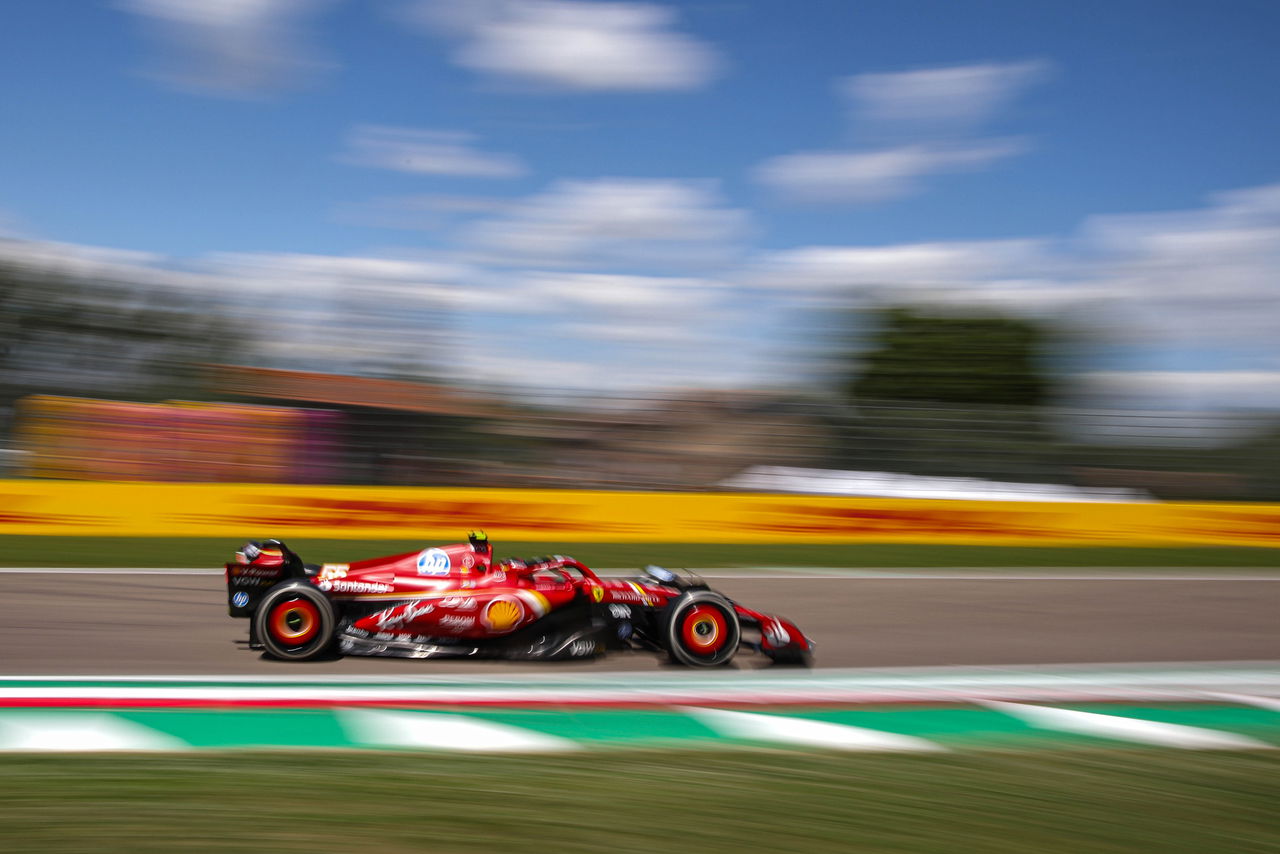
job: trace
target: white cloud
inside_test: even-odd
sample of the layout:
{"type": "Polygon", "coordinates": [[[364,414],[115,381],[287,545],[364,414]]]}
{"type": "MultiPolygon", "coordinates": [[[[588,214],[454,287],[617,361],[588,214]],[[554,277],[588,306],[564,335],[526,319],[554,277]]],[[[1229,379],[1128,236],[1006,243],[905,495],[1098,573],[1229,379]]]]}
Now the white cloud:
{"type": "Polygon", "coordinates": [[[249,96],[295,86],[325,65],[316,58],[307,30],[308,21],[330,5],[330,0],[117,0],[118,7],[144,18],[160,52],[152,74],[167,83],[181,89],[216,95],[249,96]]]}
{"type": "Polygon", "coordinates": [[[702,279],[593,273],[551,272],[531,272],[520,278],[520,285],[527,297],[537,302],[545,309],[579,317],[586,311],[625,316],[631,320],[645,317],[667,323],[674,318],[688,319],[691,312],[704,310],[719,294],[721,289],[717,283],[702,279]]]}
{"type": "Polygon", "coordinates": [[[1204,368],[1280,368],[1280,256],[1280,185],[1216,196],[1210,206],[1201,210],[1138,216],[1091,217],[1082,229],[1082,244],[1097,255],[1097,288],[1105,292],[1115,307],[1097,322],[1112,333],[1150,350],[1197,352],[1218,362],[1204,368]]]}
{"type": "Polygon", "coordinates": [[[931,175],[979,170],[995,162],[1022,153],[1027,147],[1025,142],[1017,139],[1006,139],[944,144],[919,144],[873,151],[833,151],[796,153],[773,158],[756,167],[755,177],[758,181],[793,198],[816,201],[876,202],[908,195],[919,190],[922,178],[931,175]]]}
{"type": "Polygon", "coordinates": [[[206,285],[196,274],[162,269],[164,257],[151,253],[62,242],[36,240],[17,237],[0,237],[0,262],[49,275],[100,281],[133,284],[141,286],[164,286],[202,288],[206,285]]]}
{"type": "Polygon", "coordinates": [[[1018,63],[957,66],[888,74],[866,74],[844,79],[840,86],[853,102],[854,114],[865,136],[888,135],[895,144],[880,147],[792,153],[767,159],[753,170],[755,179],[794,200],[863,204],[881,202],[915,194],[923,189],[926,178],[942,174],[979,171],[1030,149],[1029,141],[1023,138],[996,138],[979,136],[973,132],[1030,85],[1045,77],[1050,66],[1041,60],[1018,63]]]}
{"type": "Polygon", "coordinates": [[[714,51],[702,42],[671,29],[676,15],[664,7],[646,3],[610,3],[563,0],[428,0],[417,4],[414,20],[462,41],[453,58],[464,67],[501,78],[522,81],[558,89],[585,91],[647,91],[694,89],[712,80],[720,64],[714,51]]]}
{"type": "Polygon", "coordinates": [[[449,262],[373,256],[337,256],[279,253],[221,253],[200,262],[201,269],[221,280],[226,291],[244,296],[258,295],[282,303],[307,300],[366,305],[371,312],[392,314],[409,305],[425,309],[456,309],[467,304],[466,284],[474,279],[476,271],[468,266],[449,262]]]}
{"type": "Polygon", "coordinates": [[[584,339],[612,344],[643,345],[651,347],[696,346],[704,343],[703,336],[685,323],[663,323],[587,321],[565,323],[562,328],[565,334],[572,339],[580,340],[584,339]]]}
{"type": "Polygon", "coordinates": [[[933,123],[962,126],[979,124],[988,120],[1028,88],[1046,78],[1050,71],[1050,64],[1040,59],[1026,62],[978,64],[924,69],[905,72],[863,74],[843,79],[841,87],[851,100],[858,117],[866,121],[889,123],[933,123]]]}
{"type": "Polygon", "coordinates": [[[777,252],[765,257],[758,267],[756,282],[788,290],[848,291],[853,290],[884,289],[893,292],[912,287],[970,287],[994,281],[1021,277],[1047,263],[1043,242],[1032,240],[992,241],[922,243],[879,246],[815,246],[777,252]]]}
{"type": "Polygon", "coordinates": [[[491,253],[491,262],[514,265],[544,264],[555,266],[572,266],[605,260],[645,263],[670,262],[691,263],[723,260],[730,244],[743,234],[747,221],[745,212],[721,207],[718,195],[708,183],[676,180],[610,178],[587,181],[560,181],[542,193],[512,205],[506,216],[478,222],[465,235],[466,242],[482,252],[491,253]]]}
{"type": "Polygon", "coordinates": [[[513,155],[482,152],[470,147],[475,136],[462,132],[404,128],[375,125],[359,125],[353,129],[349,137],[347,150],[340,159],[354,165],[394,170],[408,173],[485,178],[512,178],[524,174],[525,168],[519,159],[513,155]]]}

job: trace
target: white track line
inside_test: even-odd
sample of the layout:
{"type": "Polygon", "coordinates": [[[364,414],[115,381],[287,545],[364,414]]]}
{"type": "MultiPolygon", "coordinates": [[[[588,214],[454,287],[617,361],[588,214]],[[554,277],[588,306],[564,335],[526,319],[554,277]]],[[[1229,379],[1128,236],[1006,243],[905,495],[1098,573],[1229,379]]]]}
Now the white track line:
{"type": "Polygon", "coordinates": [[[1113,700],[1163,702],[1202,700],[1215,693],[1249,696],[1280,696],[1280,662],[1207,663],[1192,665],[1150,665],[860,669],[775,673],[584,673],[550,677],[545,673],[489,675],[339,676],[106,677],[0,677],[0,705],[34,701],[75,704],[142,702],[164,704],[204,703],[435,704],[503,703],[698,705],[730,703],[780,705],[826,702],[857,703],[1004,701],[1031,702],[1108,701],[1113,700]]]}
{"type": "Polygon", "coordinates": [[[1243,735],[1198,727],[1065,709],[991,701],[978,701],[980,705],[1013,716],[1037,728],[1130,742],[1186,749],[1209,749],[1222,750],[1245,749],[1275,749],[1275,746],[1243,735]]]}

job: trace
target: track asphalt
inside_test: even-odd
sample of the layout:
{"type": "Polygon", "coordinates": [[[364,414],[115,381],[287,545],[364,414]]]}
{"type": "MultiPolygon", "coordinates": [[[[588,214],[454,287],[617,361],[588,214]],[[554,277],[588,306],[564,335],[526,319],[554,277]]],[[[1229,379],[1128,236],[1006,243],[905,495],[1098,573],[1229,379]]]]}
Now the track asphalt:
{"type": "MultiPolygon", "coordinates": [[[[1145,578],[982,577],[737,577],[712,580],[713,586],[746,605],[792,618],[817,642],[816,668],[1131,662],[1280,660],[1280,585],[1270,578],[1159,575],[1145,578]]],[[[592,662],[526,663],[351,658],[303,663],[272,662],[245,648],[247,622],[228,618],[221,575],[0,573],[0,599],[7,615],[0,628],[0,675],[141,675],[154,674],[295,676],[525,673],[547,678],[564,674],[670,670],[657,656],[618,653],[592,662]]],[[[744,671],[764,666],[759,656],[740,655],[735,667],[744,671]]]]}

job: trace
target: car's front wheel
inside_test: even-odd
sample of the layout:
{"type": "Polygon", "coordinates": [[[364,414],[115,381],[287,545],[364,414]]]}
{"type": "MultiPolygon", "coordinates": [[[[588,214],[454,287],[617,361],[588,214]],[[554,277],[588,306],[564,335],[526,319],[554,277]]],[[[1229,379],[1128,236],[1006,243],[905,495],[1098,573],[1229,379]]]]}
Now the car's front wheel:
{"type": "Polygon", "coordinates": [[[664,642],[673,662],[690,666],[717,666],[728,663],[737,652],[741,638],[740,623],[732,603],[721,594],[708,590],[692,590],[681,595],[669,607],[664,630],[664,642]]]}
{"type": "Polygon", "coordinates": [[[305,660],[317,657],[327,652],[332,646],[336,624],[336,612],[328,598],[306,581],[291,581],[273,588],[263,598],[253,616],[253,630],[268,654],[276,658],[288,660],[305,660]]]}

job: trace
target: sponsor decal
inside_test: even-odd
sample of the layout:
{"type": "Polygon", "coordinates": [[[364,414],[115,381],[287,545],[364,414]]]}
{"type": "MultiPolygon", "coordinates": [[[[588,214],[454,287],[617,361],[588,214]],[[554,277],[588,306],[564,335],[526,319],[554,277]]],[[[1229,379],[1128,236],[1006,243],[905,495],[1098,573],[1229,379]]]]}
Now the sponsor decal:
{"type": "Polygon", "coordinates": [[[656,599],[637,585],[627,582],[632,589],[614,589],[609,591],[610,601],[643,605],[649,607],[654,606],[656,599]]]}
{"type": "Polygon", "coordinates": [[[462,561],[462,565],[464,569],[469,569],[475,566],[475,557],[470,554],[464,554],[462,561]]]}
{"type": "Polygon", "coordinates": [[[465,629],[475,626],[475,617],[463,615],[444,615],[439,620],[439,624],[441,628],[465,629]]]}
{"type": "Polygon", "coordinates": [[[476,600],[472,597],[447,596],[439,601],[439,607],[462,611],[472,611],[476,609],[477,605],[476,600]]]}
{"type": "Polygon", "coordinates": [[[237,591],[232,597],[231,601],[233,606],[237,608],[244,608],[249,602],[249,594],[244,591],[237,591]]]}
{"type": "Polygon", "coordinates": [[[582,640],[576,640],[571,643],[568,654],[572,657],[586,657],[594,654],[596,650],[596,643],[591,640],[584,639],[582,640]]]}
{"type": "Polygon", "coordinates": [[[609,601],[638,604],[648,607],[656,607],[662,604],[664,600],[662,596],[651,591],[636,582],[625,581],[626,587],[619,589],[615,588],[609,591],[609,601]]]}
{"type": "Polygon", "coordinates": [[[245,566],[243,567],[233,567],[231,572],[232,576],[247,577],[276,578],[282,573],[282,567],[271,567],[245,566]]]}
{"type": "Polygon", "coordinates": [[[323,564],[318,575],[319,580],[324,581],[330,581],[345,578],[349,568],[349,564],[323,564]]]}
{"type": "Polygon", "coordinates": [[[632,615],[631,609],[628,605],[612,604],[609,607],[610,616],[615,619],[630,619],[632,615]]]}
{"type": "Polygon", "coordinates": [[[505,632],[517,625],[524,618],[525,610],[523,605],[518,598],[510,596],[500,596],[491,601],[484,609],[481,619],[484,626],[493,632],[505,632]]]}
{"type": "Polygon", "coordinates": [[[240,588],[253,588],[268,587],[275,583],[275,579],[269,578],[233,578],[231,581],[232,586],[240,588]]]}
{"type": "Polygon", "coordinates": [[[376,621],[376,625],[382,628],[391,628],[411,621],[419,616],[431,613],[435,609],[435,605],[430,603],[412,603],[407,605],[395,607],[381,613],[376,621]]]}
{"type": "Polygon", "coordinates": [[[603,601],[604,595],[604,589],[599,586],[592,586],[591,591],[591,596],[595,603],[599,603],[603,601]]]}
{"type": "Polygon", "coordinates": [[[420,553],[417,560],[417,572],[419,576],[447,576],[452,568],[450,557],[444,550],[437,548],[429,548],[420,553]]]}
{"type": "Polygon", "coordinates": [[[340,580],[324,580],[317,585],[321,590],[326,592],[359,594],[376,593],[388,593],[394,591],[394,587],[390,584],[371,582],[340,580]]]}

